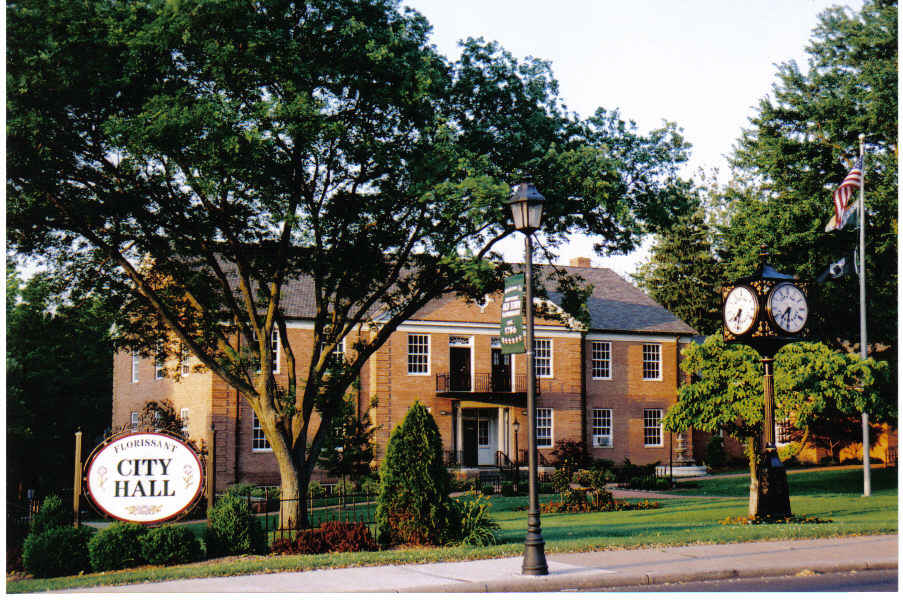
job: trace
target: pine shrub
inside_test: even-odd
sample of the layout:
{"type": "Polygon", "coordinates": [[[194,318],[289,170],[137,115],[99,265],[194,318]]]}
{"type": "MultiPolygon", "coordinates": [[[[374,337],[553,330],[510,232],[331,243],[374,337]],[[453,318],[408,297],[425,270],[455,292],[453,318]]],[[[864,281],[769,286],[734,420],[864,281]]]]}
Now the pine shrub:
{"type": "Polygon", "coordinates": [[[205,532],[204,536],[208,557],[214,557],[247,554],[261,554],[266,552],[266,544],[265,535],[258,520],[251,511],[246,500],[232,495],[227,494],[219,499],[211,512],[208,526],[205,532]]]}
{"type": "Polygon", "coordinates": [[[94,530],[86,527],[78,528],[65,526],[53,528],[37,533],[29,534],[25,541],[23,549],[23,561],[26,571],[39,578],[53,577],[77,574],[81,572],[90,572],[91,566],[89,559],[88,542],[94,530]]]}
{"type": "Polygon", "coordinates": [[[457,532],[452,532],[450,524],[451,501],[448,496],[450,487],[450,477],[443,463],[441,437],[434,420],[423,405],[417,401],[408,412],[403,422],[392,432],[380,470],[380,489],[375,516],[380,544],[402,544],[436,545],[457,537],[457,532]]]}
{"type": "Polygon", "coordinates": [[[140,543],[145,562],[152,565],[172,565],[193,562],[202,559],[202,552],[199,541],[191,531],[185,528],[172,525],[164,525],[148,530],[141,538],[140,543]]]}
{"type": "Polygon", "coordinates": [[[115,523],[94,535],[88,544],[88,553],[91,566],[94,571],[109,571],[139,566],[146,563],[142,552],[140,539],[147,531],[145,526],[134,523],[115,523]]]}

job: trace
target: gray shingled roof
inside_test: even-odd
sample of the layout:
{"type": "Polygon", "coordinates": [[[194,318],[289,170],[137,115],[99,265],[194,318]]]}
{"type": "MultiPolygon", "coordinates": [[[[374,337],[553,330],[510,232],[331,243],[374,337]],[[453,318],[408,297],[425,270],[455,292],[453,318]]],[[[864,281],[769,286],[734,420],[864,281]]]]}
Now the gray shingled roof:
{"type": "MultiPolygon", "coordinates": [[[[589,267],[558,267],[583,278],[594,289],[588,300],[588,309],[590,316],[590,330],[609,332],[635,332],[689,335],[696,334],[695,330],[610,269],[589,267]]],[[[312,318],[315,313],[312,279],[307,275],[285,283],[281,305],[286,316],[293,318],[312,318]]],[[[552,291],[549,298],[556,303],[560,301],[561,294],[552,291]]],[[[431,307],[438,306],[432,302],[431,307]]]]}

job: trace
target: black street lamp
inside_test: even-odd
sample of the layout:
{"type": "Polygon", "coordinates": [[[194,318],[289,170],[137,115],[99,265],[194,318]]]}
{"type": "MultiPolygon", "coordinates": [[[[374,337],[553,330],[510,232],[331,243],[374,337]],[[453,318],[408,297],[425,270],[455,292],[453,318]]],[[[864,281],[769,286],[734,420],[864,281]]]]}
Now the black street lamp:
{"type": "Polygon", "coordinates": [[[514,459],[515,467],[515,475],[514,486],[515,494],[519,494],[519,459],[518,436],[520,425],[516,418],[512,424],[515,438],[515,461],[514,459]]]}
{"type": "Polygon", "coordinates": [[[526,296],[525,343],[527,371],[528,455],[528,469],[529,501],[524,558],[521,574],[530,575],[548,575],[548,568],[544,552],[544,542],[541,533],[537,478],[536,416],[535,397],[535,377],[533,329],[532,242],[532,235],[539,227],[542,217],[544,197],[540,194],[532,183],[522,183],[516,186],[508,202],[511,209],[515,228],[525,234],[525,280],[526,296]]]}

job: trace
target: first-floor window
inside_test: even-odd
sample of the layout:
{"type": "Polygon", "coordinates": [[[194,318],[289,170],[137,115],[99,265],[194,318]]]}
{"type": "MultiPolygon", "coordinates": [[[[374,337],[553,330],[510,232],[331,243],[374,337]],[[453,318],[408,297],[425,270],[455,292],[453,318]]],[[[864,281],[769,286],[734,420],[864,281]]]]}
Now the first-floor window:
{"type": "Polygon", "coordinates": [[[408,334],[408,358],[407,362],[408,370],[408,374],[429,374],[429,335],[419,334],[408,334]]]}
{"type": "Polygon", "coordinates": [[[130,417],[131,432],[136,432],[138,428],[139,420],[139,413],[136,411],[132,411],[130,417]]]}
{"type": "Polygon", "coordinates": [[[592,441],[594,447],[607,448],[612,447],[612,409],[601,409],[597,408],[592,410],[592,441]]]}
{"type": "Polygon", "coordinates": [[[162,346],[158,346],[156,350],[154,366],[155,370],[155,379],[158,380],[163,379],[165,374],[165,359],[166,357],[164,352],[162,346]]]}
{"type": "Polygon", "coordinates": [[[256,414],[253,415],[252,432],[252,450],[271,450],[271,446],[266,438],[258,418],[256,414]]]}
{"type": "Polygon", "coordinates": [[[180,349],[180,373],[182,376],[186,376],[190,374],[190,352],[188,348],[183,345],[180,349]]]}
{"type": "Polygon", "coordinates": [[[536,408],[536,442],[538,447],[551,447],[553,440],[553,409],[549,408],[536,408]]]}
{"type": "Polygon", "coordinates": [[[186,439],[190,438],[189,437],[189,408],[183,408],[180,410],[181,432],[182,436],[186,439]]]}
{"type": "Polygon", "coordinates": [[[534,357],[535,373],[537,377],[552,377],[553,372],[552,367],[552,341],[549,339],[534,339],[534,357]]]}
{"type": "Polygon", "coordinates": [[[662,418],[663,410],[659,408],[653,409],[644,409],[644,446],[651,447],[659,447],[663,446],[663,433],[662,418]]]}

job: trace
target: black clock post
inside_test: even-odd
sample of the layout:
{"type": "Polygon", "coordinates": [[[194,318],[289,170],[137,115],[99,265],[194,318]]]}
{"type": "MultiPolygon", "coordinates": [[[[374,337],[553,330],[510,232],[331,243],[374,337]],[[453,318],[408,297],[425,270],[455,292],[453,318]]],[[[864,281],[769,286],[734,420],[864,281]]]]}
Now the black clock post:
{"type": "Polygon", "coordinates": [[[765,519],[777,519],[791,516],[786,470],[778,456],[775,444],[775,406],[773,376],[773,366],[775,353],[784,345],[804,340],[810,337],[807,294],[808,284],[791,275],[783,274],[766,264],[767,252],[763,246],[760,255],[760,266],[753,275],[738,280],[722,288],[723,333],[726,342],[747,344],[760,354],[763,367],[764,401],[765,418],[763,439],[764,451],[759,460],[753,498],[755,505],[750,504],[750,516],[765,519]]]}

